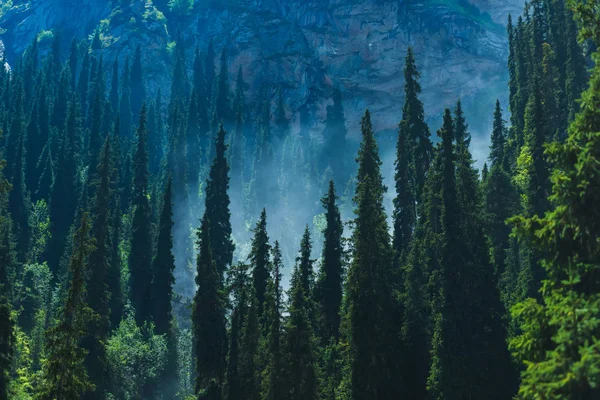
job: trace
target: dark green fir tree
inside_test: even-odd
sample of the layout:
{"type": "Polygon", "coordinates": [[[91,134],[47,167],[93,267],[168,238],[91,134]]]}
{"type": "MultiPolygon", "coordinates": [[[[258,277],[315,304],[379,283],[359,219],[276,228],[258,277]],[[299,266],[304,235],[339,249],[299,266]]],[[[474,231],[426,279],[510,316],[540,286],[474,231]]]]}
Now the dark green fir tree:
{"type": "Polygon", "coordinates": [[[151,215],[148,193],[148,164],[146,118],[146,108],[143,104],[140,114],[139,125],[137,132],[137,140],[135,152],[132,160],[133,166],[133,182],[131,247],[129,255],[130,287],[130,295],[135,311],[136,322],[140,325],[150,320],[150,307],[149,300],[152,277],[151,269],[153,249],[152,240],[151,215]]]}
{"type": "Polygon", "coordinates": [[[196,393],[198,398],[210,400],[221,399],[226,367],[227,345],[225,310],[225,302],[222,278],[212,254],[208,213],[205,213],[198,235],[199,254],[197,260],[197,270],[196,283],[198,287],[194,300],[192,314],[194,341],[194,347],[196,355],[196,393]]]}

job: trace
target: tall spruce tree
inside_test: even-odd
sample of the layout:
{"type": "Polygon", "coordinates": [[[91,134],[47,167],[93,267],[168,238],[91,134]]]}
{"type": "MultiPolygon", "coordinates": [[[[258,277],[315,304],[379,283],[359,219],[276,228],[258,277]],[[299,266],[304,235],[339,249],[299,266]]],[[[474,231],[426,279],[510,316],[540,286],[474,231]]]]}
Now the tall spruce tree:
{"type": "Polygon", "coordinates": [[[139,125],[137,131],[137,142],[133,160],[133,182],[131,247],[129,257],[130,283],[130,291],[132,303],[135,309],[135,318],[138,325],[150,320],[150,308],[149,299],[152,276],[151,271],[153,248],[152,243],[151,212],[148,197],[148,164],[146,118],[146,106],[143,104],[140,114],[139,125]]]}
{"type": "Polygon", "coordinates": [[[414,194],[416,201],[420,202],[426,175],[431,159],[432,145],[431,145],[429,128],[425,122],[423,103],[418,98],[421,88],[419,82],[420,74],[417,68],[412,47],[408,47],[404,70],[405,82],[405,101],[402,113],[402,119],[400,123],[400,135],[406,136],[410,159],[409,166],[414,172],[414,177],[412,182],[414,194]]]}
{"type": "Polygon", "coordinates": [[[197,268],[196,283],[198,287],[194,301],[192,315],[194,339],[194,346],[196,354],[196,393],[199,399],[221,399],[226,367],[227,345],[225,310],[225,302],[222,278],[212,254],[210,232],[209,214],[205,213],[198,235],[199,254],[197,260],[197,268]]]}
{"type": "Polygon", "coordinates": [[[155,326],[155,332],[161,335],[166,334],[171,330],[172,310],[172,288],[175,280],[174,275],[175,261],[172,252],[173,243],[172,230],[173,225],[172,218],[172,181],[169,176],[164,192],[162,203],[156,248],[156,254],[153,261],[152,268],[152,282],[151,291],[152,315],[155,326]]]}
{"type": "Polygon", "coordinates": [[[209,219],[209,223],[211,247],[214,253],[214,258],[219,273],[222,277],[232,263],[235,246],[232,237],[232,231],[230,219],[232,214],[229,209],[230,203],[228,192],[229,188],[229,167],[226,156],[227,146],[225,140],[226,133],[221,124],[216,140],[216,152],[206,185],[206,193],[205,212],[209,219]]]}
{"type": "Polygon", "coordinates": [[[362,140],[358,156],[358,168],[356,192],[354,199],[356,205],[353,236],[353,258],[349,268],[346,286],[347,296],[347,310],[351,383],[351,397],[355,399],[376,398],[396,398],[400,396],[403,384],[398,381],[398,365],[400,360],[395,352],[399,347],[397,327],[393,317],[396,306],[391,283],[393,256],[383,204],[383,197],[386,190],[381,173],[381,163],[368,109],[361,121],[362,140]]]}
{"type": "Polygon", "coordinates": [[[344,259],[343,236],[343,225],[339,208],[336,203],[337,199],[334,182],[330,181],[327,195],[321,201],[326,211],[325,216],[327,224],[323,232],[324,240],[321,264],[315,289],[315,298],[320,310],[320,323],[318,329],[322,345],[327,344],[333,337],[334,343],[339,337],[339,331],[341,316],[341,309],[343,293],[344,259]]]}
{"type": "Polygon", "coordinates": [[[65,247],[67,236],[75,215],[78,187],[77,183],[78,155],[78,146],[77,139],[81,134],[79,110],[76,104],[71,102],[69,106],[59,151],[57,157],[57,161],[54,173],[55,177],[52,187],[50,202],[50,218],[53,231],[47,250],[47,261],[56,279],[60,273],[59,262],[65,247]]]}
{"type": "Polygon", "coordinates": [[[518,196],[510,175],[508,157],[505,151],[506,143],[506,130],[499,102],[497,100],[494,115],[493,128],[491,136],[490,154],[489,159],[491,167],[485,185],[484,199],[485,203],[485,211],[487,215],[487,232],[492,246],[491,250],[492,264],[498,274],[503,274],[506,268],[506,258],[510,243],[509,238],[511,227],[506,223],[507,219],[517,211],[518,203],[518,196]]]}
{"type": "Polygon", "coordinates": [[[60,314],[58,323],[48,331],[46,362],[44,368],[43,380],[40,389],[40,398],[44,400],[67,399],[79,399],[87,392],[94,389],[84,365],[87,351],[80,347],[79,343],[86,334],[86,326],[93,314],[87,303],[85,276],[88,268],[87,259],[94,248],[94,241],[89,236],[91,222],[88,214],[84,213],[81,219],[80,225],[74,236],[74,246],[69,265],[70,281],[63,308],[60,314]]]}
{"type": "Polygon", "coordinates": [[[174,389],[177,379],[177,346],[173,323],[173,312],[172,308],[175,262],[172,252],[173,242],[172,229],[173,225],[172,218],[172,182],[170,176],[164,190],[156,243],[156,254],[152,264],[151,303],[151,313],[155,326],[155,333],[159,335],[165,335],[167,340],[167,362],[161,377],[160,387],[164,396],[170,397],[174,396],[174,389]]]}
{"type": "Polygon", "coordinates": [[[109,288],[106,282],[108,274],[110,258],[110,201],[112,192],[111,187],[112,161],[110,139],[106,138],[102,151],[98,155],[96,171],[95,194],[93,205],[93,222],[91,232],[95,242],[95,249],[90,253],[88,264],[89,271],[86,284],[88,296],[87,303],[96,316],[89,324],[87,330],[87,336],[84,341],[84,346],[88,352],[85,363],[91,381],[95,387],[94,391],[86,394],[86,397],[94,399],[104,399],[108,381],[108,372],[106,362],[106,353],[105,346],[110,330],[110,310],[109,303],[111,295],[109,288]]]}
{"type": "Polygon", "coordinates": [[[252,241],[252,245],[249,259],[251,263],[252,273],[252,283],[254,292],[253,295],[256,299],[255,305],[258,318],[262,321],[265,300],[271,264],[270,257],[271,248],[267,231],[267,219],[266,210],[263,208],[260,218],[253,231],[254,235],[252,241]]]}
{"type": "MultiPolygon", "coordinates": [[[[411,159],[411,139],[409,136],[408,121],[403,119],[400,125],[396,147],[395,176],[395,182],[396,196],[394,199],[393,226],[394,224],[393,243],[394,252],[400,267],[405,262],[409,252],[417,219],[416,217],[415,188],[414,183],[416,174],[415,170],[416,166],[411,159]]],[[[425,167],[420,164],[419,168],[425,167]]]]}

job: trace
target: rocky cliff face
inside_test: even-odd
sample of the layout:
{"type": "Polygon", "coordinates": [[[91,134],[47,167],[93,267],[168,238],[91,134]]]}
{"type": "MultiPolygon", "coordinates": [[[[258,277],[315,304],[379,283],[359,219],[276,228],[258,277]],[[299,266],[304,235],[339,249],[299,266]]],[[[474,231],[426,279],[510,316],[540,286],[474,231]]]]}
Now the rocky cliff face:
{"type": "Polygon", "coordinates": [[[168,92],[171,67],[170,45],[179,31],[191,50],[187,61],[191,64],[195,42],[203,49],[210,38],[214,39],[217,52],[226,47],[232,75],[241,65],[252,96],[255,88],[264,84],[285,92],[289,109],[293,113],[305,107],[313,113],[315,122],[314,130],[318,132],[332,88],[336,85],[343,90],[349,127],[354,127],[365,108],[370,108],[378,129],[394,129],[400,118],[403,99],[403,62],[407,47],[413,45],[422,74],[423,98],[429,117],[434,120],[460,97],[465,105],[473,130],[483,132],[489,123],[496,97],[506,100],[506,70],[507,44],[503,26],[507,15],[522,8],[523,0],[209,0],[197,1],[193,11],[188,16],[162,15],[149,0],[132,0],[128,6],[119,7],[105,0],[12,0],[12,7],[5,7],[0,26],[9,61],[24,50],[39,31],[59,28],[66,43],[74,36],[84,37],[100,27],[107,58],[131,54],[137,45],[142,45],[147,67],[147,83],[150,94],[159,87],[168,92]]]}

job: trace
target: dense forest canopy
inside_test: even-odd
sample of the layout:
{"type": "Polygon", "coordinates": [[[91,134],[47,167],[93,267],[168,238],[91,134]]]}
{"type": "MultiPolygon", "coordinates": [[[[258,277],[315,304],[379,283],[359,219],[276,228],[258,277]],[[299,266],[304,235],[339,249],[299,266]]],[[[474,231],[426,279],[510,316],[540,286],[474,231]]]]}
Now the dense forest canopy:
{"type": "MultiPolygon", "coordinates": [[[[230,71],[227,49],[216,49],[213,41],[189,44],[180,37],[169,46],[174,60],[168,91],[149,89],[143,46],[130,57],[106,60],[99,31],[64,50],[58,29],[49,52],[39,49],[39,35],[16,61],[0,73],[0,399],[22,400],[131,399],[290,400],[439,399],[443,400],[600,399],[600,32],[600,5],[594,0],[531,0],[520,17],[507,20],[509,111],[498,100],[488,114],[492,124],[487,162],[476,170],[469,125],[461,101],[444,111],[440,126],[430,127],[425,116],[418,53],[409,46],[401,78],[405,98],[397,128],[393,169],[382,161],[382,143],[368,109],[357,127],[347,123],[342,88],[334,86],[319,138],[305,131],[307,114],[300,111],[296,122],[282,89],[265,85],[250,99],[242,69],[230,71]],[[349,137],[361,137],[358,147],[349,137]]],[[[195,2],[184,0],[154,1],[167,15],[193,12],[195,2]]]]}

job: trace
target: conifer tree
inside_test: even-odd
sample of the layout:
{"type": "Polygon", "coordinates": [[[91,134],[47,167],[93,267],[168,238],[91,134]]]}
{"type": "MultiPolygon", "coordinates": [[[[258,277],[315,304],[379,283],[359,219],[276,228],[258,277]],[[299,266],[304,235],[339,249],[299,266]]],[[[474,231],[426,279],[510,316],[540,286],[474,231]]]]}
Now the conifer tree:
{"type": "MultiPolygon", "coordinates": [[[[546,127],[537,77],[534,77],[531,92],[525,113],[524,138],[524,145],[521,150],[520,159],[524,168],[525,182],[524,188],[525,194],[524,208],[528,214],[541,216],[548,209],[549,181],[548,165],[544,155],[544,145],[547,139],[546,127]]],[[[538,291],[544,277],[544,271],[540,264],[540,255],[533,251],[527,251],[524,268],[528,271],[525,275],[532,278],[527,278],[527,296],[539,298],[538,291]]]]}
{"type": "Polygon", "coordinates": [[[284,398],[297,399],[317,399],[318,379],[316,348],[316,341],[311,320],[312,306],[309,292],[306,286],[308,282],[308,273],[307,269],[310,265],[310,252],[311,248],[310,237],[307,229],[301,241],[301,247],[300,251],[302,260],[297,263],[292,277],[290,295],[290,305],[288,310],[289,316],[286,321],[284,350],[286,357],[286,384],[289,394],[284,398]]]}
{"type": "Polygon", "coordinates": [[[214,252],[214,257],[219,274],[223,275],[231,264],[233,259],[233,253],[235,248],[232,238],[232,231],[230,219],[231,215],[229,208],[230,202],[228,193],[229,187],[229,168],[226,157],[227,146],[225,142],[225,133],[222,124],[216,139],[216,154],[209,175],[206,186],[206,195],[205,212],[209,217],[209,223],[211,246],[214,252]]]}
{"type": "Polygon", "coordinates": [[[417,202],[421,202],[421,195],[425,181],[425,175],[430,164],[432,147],[429,137],[430,137],[429,129],[424,119],[424,112],[423,103],[419,100],[418,96],[421,91],[421,87],[419,83],[420,74],[416,66],[412,47],[409,47],[407,53],[404,72],[405,80],[405,102],[402,113],[402,120],[400,124],[401,135],[405,135],[408,141],[410,161],[410,167],[414,172],[413,184],[414,186],[413,191],[417,202]]]}
{"type": "Polygon", "coordinates": [[[490,154],[489,159],[491,167],[485,185],[485,211],[487,215],[487,230],[491,243],[492,249],[491,253],[493,266],[498,274],[503,274],[506,268],[506,259],[509,246],[509,237],[511,229],[505,221],[515,213],[518,205],[518,195],[509,174],[508,157],[505,153],[506,139],[505,134],[506,130],[503,119],[499,101],[497,101],[494,116],[493,128],[491,136],[490,154]]]}
{"type": "Polygon", "coordinates": [[[65,399],[78,399],[85,393],[94,389],[84,365],[86,351],[79,346],[79,342],[86,334],[86,326],[93,314],[87,303],[85,278],[87,267],[87,259],[94,248],[94,241],[89,237],[90,227],[90,219],[88,214],[84,213],[79,227],[74,236],[74,248],[69,262],[70,282],[64,305],[57,324],[48,331],[47,358],[44,368],[44,375],[40,390],[40,398],[44,400],[65,399]]]}
{"type": "Polygon", "coordinates": [[[337,198],[334,183],[330,181],[327,195],[320,201],[326,210],[325,215],[327,225],[323,232],[324,240],[321,265],[315,290],[315,298],[320,310],[320,320],[319,333],[322,345],[327,344],[332,337],[336,342],[339,337],[339,332],[341,313],[343,277],[344,273],[343,227],[339,208],[336,203],[337,198]]]}
{"type": "Polygon", "coordinates": [[[461,216],[462,241],[467,243],[467,251],[463,253],[463,264],[454,294],[461,293],[474,293],[461,300],[460,310],[465,310],[465,304],[470,304],[472,296],[481,300],[471,306],[472,320],[476,321],[472,331],[478,333],[468,342],[474,352],[472,364],[487,365],[489,358],[496,361],[484,372],[483,368],[473,372],[473,377],[479,372],[478,380],[487,383],[481,387],[481,397],[504,399],[514,395],[516,381],[511,359],[506,347],[506,329],[504,325],[505,309],[500,299],[500,293],[498,289],[498,275],[490,262],[489,251],[489,243],[485,236],[485,219],[482,208],[480,184],[478,171],[473,167],[474,161],[468,148],[470,135],[459,101],[455,113],[455,137],[466,138],[456,144],[456,182],[459,207],[456,212],[461,216]],[[461,284],[470,286],[461,288],[461,284]]]}
{"type": "Polygon", "coordinates": [[[205,213],[198,235],[199,254],[197,260],[197,268],[196,283],[198,287],[194,301],[192,315],[195,350],[196,354],[196,393],[199,398],[214,399],[220,399],[224,381],[226,363],[227,347],[226,327],[223,286],[222,279],[216,263],[213,258],[211,246],[209,213],[205,213]]]}
{"type": "Polygon", "coordinates": [[[353,259],[349,267],[347,282],[347,310],[351,383],[351,397],[355,399],[376,398],[397,398],[402,390],[402,383],[398,381],[397,372],[399,360],[394,351],[399,348],[397,327],[392,319],[396,306],[389,279],[392,274],[392,251],[383,203],[383,197],[386,189],[382,182],[381,163],[369,113],[367,110],[361,122],[362,140],[358,156],[358,168],[356,192],[354,199],[357,206],[354,232],[352,236],[353,248],[353,259]]]}
{"type": "Polygon", "coordinates": [[[112,160],[110,140],[106,138],[102,151],[98,154],[98,163],[96,169],[95,196],[93,210],[94,214],[91,232],[95,242],[95,248],[91,251],[88,262],[89,270],[87,281],[88,304],[96,317],[89,323],[87,335],[84,342],[84,346],[88,352],[85,363],[88,373],[95,388],[93,392],[86,395],[90,398],[100,399],[104,398],[108,382],[105,347],[104,347],[110,331],[110,312],[109,303],[111,295],[106,280],[108,275],[110,256],[110,212],[112,160]]]}
{"type": "Polygon", "coordinates": [[[175,261],[172,251],[173,244],[172,229],[173,225],[172,218],[172,182],[169,176],[164,192],[157,237],[156,252],[152,266],[151,303],[151,313],[155,326],[155,334],[160,335],[166,335],[167,341],[167,362],[161,380],[161,390],[164,394],[173,396],[172,389],[176,381],[177,359],[177,346],[173,324],[173,316],[172,307],[175,261]]]}
{"type": "Polygon", "coordinates": [[[395,176],[395,182],[396,196],[394,200],[394,210],[393,215],[394,223],[393,246],[395,252],[395,256],[398,261],[398,266],[402,266],[408,255],[416,223],[415,186],[414,188],[415,170],[415,166],[411,160],[411,148],[409,134],[408,123],[404,118],[400,125],[396,147],[395,176]]]}
{"type": "Polygon", "coordinates": [[[131,246],[129,257],[130,283],[130,290],[132,303],[135,309],[136,322],[140,326],[150,318],[150,309],[148,301],[150,296],[152,255],[152,244],[151,215],[148,197],[148,165],[146,119],[146,108],[143,104],[140,114],[136,148],[133,160],[133,188],[132,209],[133,217],[132,221],[131,246]]]}
{"type": "Polygon", "coordinates": [[[58,155],[54,174],[55,178],[52,187],[50,203],[50,216],[53,232],[47,251],[47,259],[51,270],[57,279],[59,271],[59,261],[65,246],[67,235],[74,218],[76,206],[77,181],[78,155],[78,149],[77,138],[81,135],[79,111],[77,105],[71,101],[68,110],[67,117],[58,155]]]}
{"type": "Polygon", "coordinates": [[[300,249],[300,253],[296,260],[298,264],[299,279],[306,296],[312,300],[313,278],[313,260],[311,259],[312,243],[308,226],[306,226],[301,240],[300,249]]]}
{"type": "MultiPolygon", "coordinates": [[[[430,270],[435,268],[436,258],[437,236],[432,227],[438,225],[437,221],[430,223],[431,214],[435,214],[437,198],[430,196],[432,189],[438,182],[436,178],[432,172],[426,179],[423,192],[420,215],[411,245],[402,270],[403,280],[400,287],[402,294],[402,309],[403,315],[401,333],[403,357],[402,364],[402,375],[406,384],[405,396],[409,398],[420,399],[426,398],[426,383],[429,370],[430,354],[430,329],[429,318],[431,310],[430,305],[428,281],[430,270]]],[[[431,280],[435,283],[435,277],[431,280]]]]}
{"type": "Polygon", "coordinates": [[[260,218],[253,231],[254,235],[252,242],[252,246],[249,258],[252,270],[252,281],[254,292],[253,294],[256,299],[256,303],[252,306],[256,308],[258,318],[262,320],[263,313],[268,281],[270,273],[270,254],[271,248],[267,231],[266,209],[262,210],[260,218]]]}
{"type": "Polygon", "coordinates": [[[172,287],[174,283],[174,278],[173,274],[175,266],[174,257],[172,253],[173,240],[171,231],[173,226],[172,217],[172,181],[170,176],[164,191],[156,249],[156,254],[152,266],[152,284],[151,288],[152,298],[152,315],[155,326],[155,332],[160,335],[168,333],[170,329],[172,316],[172,287]]]}
{"type": "Polygon", "coordinates": [[[285,399],[285,386],[283,378],[283,360],[281,339],[282,327],[282,318],[281,311],[282,305],[281,280],[282,276],[281,271],[283,264],[282,255],[279,243],[276,240],[273,250],[273,275],[269,282],[269,301],[266,311],[266,318],[269,322],[267,337],[267,365],[263,374],[263,398],[267,400],[285,399]]]}

